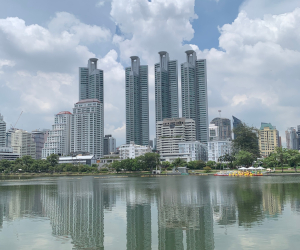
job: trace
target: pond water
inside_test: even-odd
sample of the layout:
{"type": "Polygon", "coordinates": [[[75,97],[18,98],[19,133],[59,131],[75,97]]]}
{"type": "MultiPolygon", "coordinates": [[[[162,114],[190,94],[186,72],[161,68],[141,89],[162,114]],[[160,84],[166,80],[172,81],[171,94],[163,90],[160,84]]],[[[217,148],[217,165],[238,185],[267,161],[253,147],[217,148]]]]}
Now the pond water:
{"type": "Polygon", "coordinates": [[[190,250],[199,249],[300,249],[300,176],[252,177],[177,176],[149,177],[87,176],[85,177],[66,177],[14,179],[0,178],[0,249],[101,249],[152,249],[169,250],[186,249],[190,250]]]}

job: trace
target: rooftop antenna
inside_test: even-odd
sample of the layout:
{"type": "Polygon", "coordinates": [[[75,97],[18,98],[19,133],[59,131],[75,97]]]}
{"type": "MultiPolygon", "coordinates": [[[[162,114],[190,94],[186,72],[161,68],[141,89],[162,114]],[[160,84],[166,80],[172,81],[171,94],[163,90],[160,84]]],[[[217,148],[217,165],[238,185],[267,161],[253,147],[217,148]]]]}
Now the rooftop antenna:
{"type": "Polygon", "coordinates": [[[221,117],[221,110],[218,110],[219,114],[220,119],[221,117]]]}

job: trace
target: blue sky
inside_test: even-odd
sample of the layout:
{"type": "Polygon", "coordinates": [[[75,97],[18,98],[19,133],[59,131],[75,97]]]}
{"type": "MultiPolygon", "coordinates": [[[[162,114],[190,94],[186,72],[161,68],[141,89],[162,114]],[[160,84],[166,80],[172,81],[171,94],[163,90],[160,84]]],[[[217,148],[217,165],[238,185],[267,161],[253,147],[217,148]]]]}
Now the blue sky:
{"type": "Polygon", "coordinates": [[[55,114],[63,110],[72,111],[73,105],[78,99],[78,67],[86,65],[89,57],[99,57],[99,67],[105,71],[105,133],[111,133],[116,137],[118,145],[125,142],[125,112],[124,67],[128,66],[132,55],[138,55],[143,63],[149,65],[150,131],[151,140],[155,137],[154,111],[154,85],[153,66],[158,60],[158,51],[167,50],[170,54],[171,59],[177,59],[180,64],[185,60],[184,50],[193,48],[197,52],[198,58],[206,58],[208,63],[208,87],[209,121],[218,115],[218,110],[222,109],[222,116],[230,118],[234,115],[249,124],[259,127],[261,122],[270,122],[277,127],[284,138],[285,128],[300,125],[298,93],[300,58],[300,19],[299,0],[151,0],[131,0],[127,1],[117,0],[58,1],[24,0],[7,1],[1,0],[0,17],[0,111],[8,125],[14,124],[20,113],[24,111],[17,127],[30,131],[39,128],[50,128],[55,114]]]}

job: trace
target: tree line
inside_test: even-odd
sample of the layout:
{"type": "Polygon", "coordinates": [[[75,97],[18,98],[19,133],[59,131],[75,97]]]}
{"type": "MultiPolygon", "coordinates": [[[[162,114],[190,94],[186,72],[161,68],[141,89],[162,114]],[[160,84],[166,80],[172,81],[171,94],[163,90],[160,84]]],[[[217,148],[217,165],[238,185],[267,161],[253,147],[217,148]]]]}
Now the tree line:
{"type": "Polygon", "coordinates": [[[0,173],[15,173],[19,172],[32,173],[51,173],[72,172],[82,172],[80,173],[89,172],[98,172],[97,164],[93,164],[92,166],[86,165],[74,165],[70,163],[65,163],[59,164],[59,155],[53,154],[44,159],[34,159],[30,156],[24,156],[13,161],[10,161],[3,159],[0,162],[0,173]]]}

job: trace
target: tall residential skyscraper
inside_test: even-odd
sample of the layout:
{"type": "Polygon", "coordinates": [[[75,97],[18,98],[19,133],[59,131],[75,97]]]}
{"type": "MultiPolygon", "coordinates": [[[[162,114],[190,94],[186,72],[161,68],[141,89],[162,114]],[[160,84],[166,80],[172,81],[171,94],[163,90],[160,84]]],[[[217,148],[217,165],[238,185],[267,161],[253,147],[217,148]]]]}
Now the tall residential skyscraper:
{"type": "Polygon", "coordinates": [[[72,113],[68,111],[62,111],[55,115],[54,119],[54,123],[52,126],[52,128],[48,133],[47,139],[42,150],[42,157],[44,160],[48,156],[52,154],[57,154],[61,156],[65,156],[69,155],[70,151],[71,128],[71,123],[72,113]]]}
{"type": "Polygon", "coordinates": [[[231,132],[231,123],[230,119],[225,118],[221,118],[217,117],[212,120],[210,124],[214,124],[214,125],[218,126],[219,131],[218,136],[219,134],[219,139],[217,140],[230,140],[232,139],[231,132]]]}
{"type": "Polygon", "coordinates": [[[97,63],[98,59],[96,58],[90,58],[88,61],[88,67],[80,67],[79,70],[79,100],[88,99],[98,99],[103,105],[104,101],[104,90],[103,92],[104,77],[103,70],[97,69],[97,63]]]}
{"type": "Polygon", "coordinates": [[[71,152],[88,152],[94,155],[98,158],[103,157],[103,138],[104,134],[103,119],[103,104],[97,99],[86,99],[78,102],[74,105],[73,112],[71,127],[71,152]]]}
{"type": "Polygon", "coordinates": [[[42,151],[44,147],[44,145],[47,140],[47,138],[49,134],[49,130],[41,130],[43,131],[37,130],[33,130],[31,134],[32,134],[32,138],[33,140],[36,144],[36,159],[42,159],[42,151]]]}
{"type": "Polygon", "coordinates": [[[3,121],[3,117],[0,113],[0,147],[5,147],[6,145],[6,124],[4,120],[3,121]]]}
{"type": "Polygon", "coordinates": [[[182,116],[189,119],[194,119],[196,126],[196,139],[201,141],[203,143],[208,143],[208,116],[207,93],[207,82],[206,59],[201,59],[197,60],[197,57],[195,51],[191,50],[186,51],[187,61],[181,65],[181,78],[182,100],[182,116]]]}
{"type": "Polygon", "coordinates": [[[24,156],[30,156],[34,159],[36,159],[36,144],[33,139],[31,133],[28,132],[20,129],[19,129],[12,133],[11,136],[11,146],[13,149],[13,153],[19,154],[20,158],[24,156]]]}
{"type": "Polygon", "coordinates": [[[156,121],[162,121],[166,118],[176,118],[179,116],[178,101],[178,71],[177,60],[169,60],[169,54],[165,51],[159,52],[160,62],[155,65],[155,101],[156,121]]]}
{"type": "Polygon", "coordinates": [[[126,144],[130,144],[132,141],[136,144],[143,145],[147,146],[149,142],[149,110],[148,87],[148,65],[140,65],[140,59],[136,56],[131,56],[131,67],[127,67],[125,70],[126,84],[125,89],[126,87],[126,144]]]}

